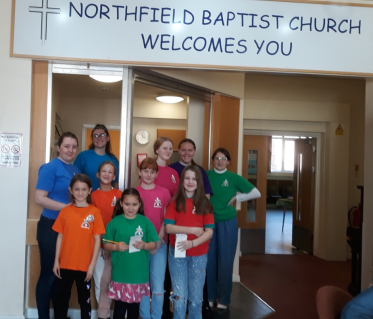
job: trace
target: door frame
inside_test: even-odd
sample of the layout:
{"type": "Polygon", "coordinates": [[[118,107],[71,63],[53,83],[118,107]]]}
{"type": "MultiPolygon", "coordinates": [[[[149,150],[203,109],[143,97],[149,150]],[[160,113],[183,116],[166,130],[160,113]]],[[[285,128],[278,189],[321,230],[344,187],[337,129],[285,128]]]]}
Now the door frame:
{"type": "MultiPolygon", "coordinates": [[[[273,135],[300,136],[304,136],[316,138],[316,174],[315,179],[314,222],[313,255],[318,257],[323,258],[319,245],[321,241],[321,234],[319,226],[323,210],[323,196],[322,187],[324,183],[324,178],[322,172],[324,168],[322,162],[325,155],[323,151],[325,142],[324,143],[325,137],[324,138],[325,131],[323,128],[323,124],[317,127],[318,132],[292,131],[293,126],[298,126],[300,122],[291,123],[287,122],[283,124],[284,131],[280,129],[276,130],[272,130],[265,124],[262,129],[244,129],[244,135],[264,135],[268,136],[273,135]],[[297,123],[298,125],[292,125],[297,123]]],[[[281,122],[280,120],[275,122],[281,122]]]]}

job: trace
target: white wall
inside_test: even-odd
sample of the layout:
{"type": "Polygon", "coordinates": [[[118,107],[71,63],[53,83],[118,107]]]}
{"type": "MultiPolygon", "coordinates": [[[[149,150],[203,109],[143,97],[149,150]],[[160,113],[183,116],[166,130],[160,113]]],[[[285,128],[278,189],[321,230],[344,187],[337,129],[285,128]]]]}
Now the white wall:
{"type": "Polygon", "coordinates": [[[0,94],[1,98],[0,107],[1,112],[0,121],[0,132],[23,133],[22,168],[0,168],[0,192],[1,196],[0,225],[0,240],[2,244],[0,250],[0,288],[0,317],[23,318],[25,259],[28,186],[30,123],[31,81],[31,60],[9,58],[11,29],[11,0],[1,0],[0,5],[0,67],[1,71],[0,82],[0,94]]]}

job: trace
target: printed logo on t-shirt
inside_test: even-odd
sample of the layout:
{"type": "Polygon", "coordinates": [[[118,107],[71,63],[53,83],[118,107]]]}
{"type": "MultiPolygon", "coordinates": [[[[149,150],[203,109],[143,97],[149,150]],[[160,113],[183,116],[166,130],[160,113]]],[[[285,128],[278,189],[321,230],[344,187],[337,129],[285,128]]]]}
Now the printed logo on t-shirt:
{"type": "Polygon", "coordinates": [[[138,226],[136,229],[135,236],[143,236],[143,231],[141,227],[142,226],[138,226]]]}
{"type": "Polygon", "coordinates": [[[91,214],[89,215],[85,218],[83,224],[82,222],[81,228],[90,229],[90,224],[88,224],[94,221],[94,216],[91,214]]]}
{"type": "Polygon", "coordinates": [[[173,174],[171,177],[173,183],[176,183],[176,179],[173,174]]]}
{"type": "Polygon", "coordinates": [[[112,201],[111,206],[115,206],[116,204],[116,197],[115,195],[112,201]]]}
{"type": "Polygon", "coordinates": [[[222,185],[224,187],[228,187],[229,185],[228,181],[227,180],[226,178],[222,185]]]}
{"type": "Polygon", "coordinates": [[[196,210],[195,205],[192,212],[192,214],[196,214],[196,210]]]}
{"type": "Polygon", "coordinates": [[[162,208],[162,204],[160,199],[157,197],[155,200],[154,207],[157,208],[162,208]]]}

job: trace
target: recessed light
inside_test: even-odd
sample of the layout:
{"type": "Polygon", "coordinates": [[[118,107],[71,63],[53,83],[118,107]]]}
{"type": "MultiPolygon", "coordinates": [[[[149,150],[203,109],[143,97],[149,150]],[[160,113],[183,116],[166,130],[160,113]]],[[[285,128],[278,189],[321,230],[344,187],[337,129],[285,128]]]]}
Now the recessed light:
{"type": "Polygon", "coordinates": [[[159,96],[155,98],[162,103],[166,103],[171,104],[180,102],[184,100],[185,99],[179,96],[159,96]]]}
{"type": "Polygon", "coordinates": [[[108,83],[119,82],[117,81],[122,81],[122,76],[112,75],[88,75],[92,78],[97,81],[108,83]]]}

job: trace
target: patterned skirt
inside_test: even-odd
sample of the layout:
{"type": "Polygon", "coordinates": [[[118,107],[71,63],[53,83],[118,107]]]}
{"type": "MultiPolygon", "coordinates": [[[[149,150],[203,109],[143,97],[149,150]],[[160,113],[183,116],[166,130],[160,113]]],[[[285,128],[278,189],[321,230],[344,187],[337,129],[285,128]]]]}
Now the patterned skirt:
{"type": "Polygon", "coordinates": [[[144,284],[127,284],[119,283],[111,281],[109,287],[108,297],[112,299],[117,300],[128,303],[139,303],[142,299],[143,296],[150,296],[150,287],[148,283],[144,284]]]}

